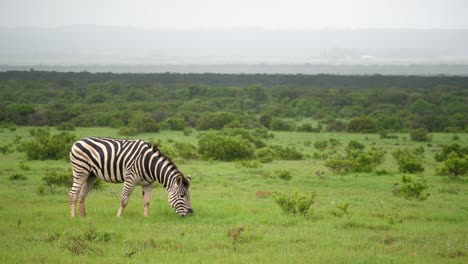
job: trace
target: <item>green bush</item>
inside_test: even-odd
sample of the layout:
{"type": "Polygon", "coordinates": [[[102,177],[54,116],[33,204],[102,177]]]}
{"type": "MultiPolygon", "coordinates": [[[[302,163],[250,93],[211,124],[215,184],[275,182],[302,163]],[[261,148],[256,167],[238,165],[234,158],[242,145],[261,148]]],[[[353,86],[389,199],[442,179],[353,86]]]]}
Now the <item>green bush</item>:
{"type": "Polygon", "coordinates": [[[392,154],[395,159],[396,159],[398,166],[399,171],[403,173],[420,173],[424,171],[424,168],[422,163],[424,150],[421,146],[420,148],[410,149],[404,148],[406,149],[401,149],[395,150],[392,154]]]}
{"type": "Polygon", "coordinates": [[[128,127],[135,129],[138,133],[151,132],[158,132],[159,130],[159,126],[155,119],[148,113],[138,112],[134,113],[133,113],[128,123],[128,127]]]}
{"type": "Polygon", "coordinates": [[[449,154],[445,161],[444,166],[438,169],[438,174],[451,177],[453,178],[460,179],[460,177],[468,175],[468,155],[464,155],[463,157],[459,157],[455,152],[451,152],[453,153],[449,154]]]}
{"type": "Polygon", "coordinates": [[[197,122],[196,127],[198,130],[208,130],[210,129],[219,130],[223,129],[226,125],[234,121],[236,119],[235,118],[234,114],[226,112],[217,112],[215,113],[207,113],[203,115],[199,118],[197,122]]]}
{"type": "Polygon", "coordinates": [[[379,165],[383,163],[385,154],[386,152],[380,148],[372,148],[366,151],[364,145],[356,141],[350,141],[345,149],[346,155],[338,155],[330,158],[325,162],[325,166],[339,173],[345,173],[349,171],[358,172],[370,172],[376,168],[379,165]]]}
{"type": "Polygon", "coordinates": [[[275,150],[277,158],[283,160],[300,160],[304,159],[304,154],[303,154],[300,152],[294,147],[286,146],[288,147],[283,147],[279,145],[273,145],[275,146],[270,146],[275,150]]]}
{"type": "Polygon", "coordinates": [[[176,154],[176,156],[180,157],[186,160],[190,160],[197,159],[198,157],[198,152],[196,147],[189,143],[177,142],[173,144],[176,154]]]}
{"type": "Polygon", "coordinates": [[[264,148],[257,149],[255,152],[255,156],[260,162],[264,163],[268,163],[273,161],[277,155],[275,151],[272,148],[268,147],[262,147],[264,148]]]}
{"type": "Polygon", "coordinates": [[[318,140],[320,141],[315,141],[314,143],[314,147],[319,150],[324,150],[326,149],[328,145],[328,141],[326,140],[318,140]]]}
{"type": "Polygon", "coordinates": [[[414,178],[410,176],[406,176],[404,175],[401,180],[401,185],[398,183],[394,184],[393,193],[398,196],[402,195],[405,199],[414,199],[420,201],[426,200],[430,194],[428,193],[424,193],[427,188],[428,190],[427,180],[421,176],[414,178]]]}
{"type": "Polygon", "coordinates": [[[57,126],[57,130],[66,131],[74,131],[75,129],[74,125],[72,124],[74,123],[68,122],[62,122],[61,124],[57,126]]]}
{"type": "Polygon", "coordinates": [[[284,213],[294,215],[300,214],[301,215],[306,215],[311,213],[311,206],[314,204],[316,196],[317,196],[315,192],[308,195],[307,194],[303,194],[296,192],[294,192],[288,195],[283,193],[276,194],[273,197],[277,205],[281,208],[284,213]]]}
{"type": "Polygon", "coordinates": [[[18,148],[19,152],[25,152],[28,160],[41,160],[52,159],[56,160],[61,159],[68,159],[71,147],[76,140],[76,136],[67,132],[62,132],[58,134],[54,134],[52,135],[49,129],[37,128],[39,129],[31,129],[29,132],[33,138],[31,141],[21,142],[18,148]]]}
{"type": "Polygon", "coordinates": [[[292,176],[290,172],[286,170],[279,170],[274,173],[278,176],[278,178],[285,180],[286,181],[287,181],[291,180],[292,176]]]}
{"type": "Polygon", "coordinates": [[[271,121],[270,128],[271,130],[280,131],[294,131],[296,127],[295,123],[292,121],[287,120],[278,118],[273,118],[272,123],[271,121]]]}
{"type": "Polygon", "coordinates": [[[163,122],[161,123],[161,127],[164,129],[180,131],[183,131],[186,127],[186,122],[184,118],[168,118],[163,122]]]}
{"type": "Polygon", "coordinates": [[[218,132],[210,131],[211,132],[206,132],[199,135],[199,144],[198,142],[200,156],[205,159],[221,160],[226,161],[249,159],[253,156],[255,148],[249,141],[243,138],[239,135],[235,136],[228,136],[218,132]]]}
{"type": "Polygon", "coordinates": [[[11,181],[24,181],[28,179],[27,177],[22,174],[14,173],[16,174],[12,174],[8,179],[11,181]]]}
{"type": "Polygon", "coordinates": [[[423,128],[416,128],[418,129],[411,130],[410,133],[410,137],[412,141],[420,142],[424,142],[432,140],[429,134],[427,129],[423,128]]]}
{"type": "Polygon", "coordinates": [[[442,149],[441,151],[436,153],[435,156],[435,160],[439,162],[442,162],[447,160],[449,155],[454,154],[458,157],[461,158],[466,155],[468,155],[468,146],[461,146],[461,145],[457,143],[452,143],[454,144],[444,145],[443,144],[442,149]]]}
{"type": "Polygon", "coordinates": [[[348,132],[359,133],[376,133],[378,129],[377,122],[373,119],[369,117],[357,117],[350,120],[347,126],[347,130],[348,132]]]}
{"type": "Polygon", "coordinates": [[[122,136],[134,136],[140,133],[138,131],[136,128],[130,127],[123,127],[119,129],[118,134],[122,136]]]}

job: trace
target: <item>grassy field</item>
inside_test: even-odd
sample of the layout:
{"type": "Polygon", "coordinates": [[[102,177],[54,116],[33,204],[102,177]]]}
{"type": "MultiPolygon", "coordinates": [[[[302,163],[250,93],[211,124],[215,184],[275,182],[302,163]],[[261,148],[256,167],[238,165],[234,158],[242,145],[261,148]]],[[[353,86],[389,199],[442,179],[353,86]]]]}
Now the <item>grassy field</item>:
{"type": "MultiPolygon", "coordinates": [[[[87,217],[69,218],[68,188],[60,188],[53,194],[39,195],[36,189],[49,168],[69,168],[67,161],[27,161],[23,153],[0,154],[0,263],[275,263],[468,263],[468,181],[454,181],[435,175],[435,168],[441,165],[434,160],[434,154],[442,144],[452,142],[454,134],[433,134],[430,144],[411,142],[407,134],[397,134],[399,139],[380,139],[378,135],[368,134],[275,132],[275,139],[269,139],[268,143],[294,146],[310,156],[317,151],[310,142],[334,138],[341,142],[335,149],[340,152],[350,140],[354,139],[368,146],[373,145],[384,148],[387,152],[384,163],[377,168],[387,174],[364,173],[336,174],[326,168],[323,161],[309,157],[299,161],[276,161],[252,168],[245,167],[236,162],[220,162],[175,160],[181,171],[192,176],[191,199],[195,215],[180,219],[167,204],[167,193],[161,186],[154,189],[149,218],[144,218],[140,187],[136,189],[122,218],[115,217],[119,204],[119,198],[122,186],[109,184],[102,190],[92,191],[87,200],[87,217]],[[402,177],[390,152],[398,148],[417,146],[425,147],[424,176],[428,180],[430,197],[425,201],[408,200],[392,195],[392,188],[402,177]],[[284,214],[270,195],[274,192],[290,193],[294,191],[305,193],[317,192],[316,203],[312,206],[313,212],[306,216],[295,216],[284,214]],[[349,216],[336,217],[337,206],[349,203],[349,216]],[[288,170],[292,177],[289,181],[276,176],[278,170],[288,170]],[[12,175],[26,176],[26,180],[11,180],[12,175]],[[321,178],[316,175],[315,171],[326,171],[321,178]]],[[[160,140],[163,146],[172,140],[197,144],[196,133],[185,137],[182,132],[164,131],[156,134],[143,134],[137,138],[160,140]]],[[[79,137],[90,136],[104,136],[117,137],[117,130],[106,128],[80,128],[73,132],[79,137]]],[[[16,136],[28,137],[28,128],[19,127],[14,132],[4,128],[1,134],[3,144],[12,143],[16,136]]],[[[468,134],[458,134],[460,144],[468,142],[468,134]]]]}

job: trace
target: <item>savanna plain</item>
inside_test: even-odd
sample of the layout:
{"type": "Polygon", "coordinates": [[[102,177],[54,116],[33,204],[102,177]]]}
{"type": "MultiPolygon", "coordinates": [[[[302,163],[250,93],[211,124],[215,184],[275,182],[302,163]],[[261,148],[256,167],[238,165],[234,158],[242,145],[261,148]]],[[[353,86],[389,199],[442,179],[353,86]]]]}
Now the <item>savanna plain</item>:
{"type": "Polygon", "coordinates": [[[0,263],[468,263],[468,145],[468,78],[453,76],[380,76],[171,74],[136,74],[36,72],[32,69],[27,72],[2,72],[0,78],[0,263]],[[191,175],[190,196],[194,214],[183,218],[176,215],[167,201],[167,191],[157,184],[153,189],[149,217],[144,217],[141,190],[137,185],[122,217],[116,217],[123,185],[99,181],[86,200],[87,216],[71,219],[68,195],[71,179],[71,167],[67,157],[73,141],[90,136],[143,139],[159,146],[184,174],[191,175]]]}
{"type": "MultiPolygon", "coordinates": [[[[431,144],[410,142],[407,134],[398,134],[398,139],[383,139],[373,134],[283,132],[275,132],[271,142],[295,147],[312,156],[317,150],[310,142],[333,139],[339,142],[333,149],[340,151],[352,140],[379,147],[389,152],[397,148],[422,146],[426,149],[424,160],[429,197],[423,201],[405,199],[392,193],[392,187],[403,177],[389,153],[379,168],[386,173],[356,173],[338,174],[326,168],[323,161],[309,157],[302,160],[279,160],[264,164],[245,164],[238,162],[191,160],[174,159],[181,172],[192,175],[191,200],[195,212],[191,217],[179,218],[167,204],[167,192],[161,187],[155,188],[150,206],[150,217],[143,217],[140,189],[136,188],[122,219],[115,218],[122,186],[118,184],[106,184],[98,190],[93,190],[87,200],[87,216],[71,219],[69,215],[68,188],[57,186],[53,193],[38,190],[44,176],[54,170],[69,170],[70,164],[65,160],[27,161],[22,153],[1,154],[0,216],[2,223],[0,230],[1,258],[3,263],[81,263],[92,262],[113,263],[142,262],[157,263],[258,262],[291,263],[329,262],[342,263],[464,263],[467,259],[467,220],[468,188],[465,181],[453,180],[436,175],[435,168],[440,165],[432,158],[440,145],[450,143],[454,135],[445,133],[433,133],[431,144]],[[316,193],[314,202],[307,214],[286,214],[273,200],[274,193],[290,193],[295,191],[303,194],[316,193]],[[289,177],[280,177],[282,171],[289,171],[289,177]],[[340,209],[347,202],[347,210],[340,209]],[[24,175],[17,180],[14,175],[24,175]]],[[[197,132],[187,136],[180,131],[164,131],[157,133],[145,133],[137,137],[148,140],[158,140],[162,146],[175,142],[197,143],[197,132]]],[[[79,137],[92,136],[119,137],[115,128],[77,128],[73,133],[79,137]]],[[[17,136],[29,137],[29,127],[19,127],[12,131],[4,128],[1,134],[3,143],[13,142],[17,136]]],[[[458,141],[467,142],[467,134],[458,134],[458,141]]]]}

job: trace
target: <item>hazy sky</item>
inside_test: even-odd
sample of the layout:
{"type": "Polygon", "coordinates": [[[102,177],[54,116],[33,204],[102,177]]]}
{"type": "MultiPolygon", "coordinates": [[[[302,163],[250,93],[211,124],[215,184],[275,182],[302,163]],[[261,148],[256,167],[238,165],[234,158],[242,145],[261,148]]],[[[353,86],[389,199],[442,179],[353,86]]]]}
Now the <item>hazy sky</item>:
{"type": "Polygon", "coordinates": [[[424,28],[468,28],[468,0],[302,0],[234,0],[230,1],[216,0],[58,0],[0,0],[0,27],[32,26],[49,27],[83,24],[153,28],[242,28],[250,27],[265,28],[424,28]]]}

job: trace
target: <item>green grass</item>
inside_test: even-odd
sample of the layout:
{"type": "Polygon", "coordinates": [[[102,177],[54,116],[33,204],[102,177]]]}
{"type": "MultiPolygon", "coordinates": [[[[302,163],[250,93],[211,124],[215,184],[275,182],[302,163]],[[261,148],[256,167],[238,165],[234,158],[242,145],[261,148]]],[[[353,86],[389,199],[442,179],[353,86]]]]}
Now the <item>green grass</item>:
{"type": "MultiPolygon", "coordinates": [[[[149,218],[144,218],[140,189],[136,188],[121,220],[115,217],[119,204],[121,185],[107,184],[104,190],[91,192],[87,201],[87,217],[69,218],[68,189],[60,188],[55,195],[38,195],[36,191],[47,168],[69,168],[67,161],[25,161],[24,154],[16,152],[6,155],[0,154],[0,259],[2,263],[197,263],[266,263],[468,263],[468,187],[466,182],[449,181],[435,174],[435,168],[440,165],[433,158],[434,152],[440,149],[440,144],[451,142],[453,134],[433,134],[433,140],[429,143],[411,143],[408,135],[398,134],[399,139],[381,139],[376,135],[336,133],[309,133],[275,132],[275,138],[268,140],[270,144],[292,145],[311,156],[316,150],[313,145],[314,141],[335,138],[342,143],[335,147],[329,146],[326,151],[341,151],[352,138],[367,145],[382,146],[387,152],[384,164],[378,167],[389,172],[383,176],[372,173],[352,173],[338,176],[324,167],[324,161],[309,158],[299,161],[275,161],[256,168],[242,168],[235,162],[186,161],[176,160],[177,165],[184,173],[192,175],[191,198],[195,215],[180,219],[167,204],[167,193],[161,186],[154,189],[149,218]],[[396,148],[424,146],[426,155],[424,176],[428,179],[430,197],[423,202],[411,201],[392,195],[392,187],[402,176],[397,170],[396,164],[390,153],[396,148]],[[284,215],[268,193],[293,191],[305,193],[316,191],[317,195],[312,214],[307,217],[284,215]],[[349,217],[338,218],[332,213],[344,202],[349,202],[349,217]],[[274,175],[279,169],[291,172],[291,180],[280,179],[274,175]],[[237,239],[228,235],[228,231],[244,228],[237,239]],[[10,181],[9,176],[21,173],[27,180],[10,181]],[[320,170],[326,171],[321,179],[314,173],[320,170]],[[266,196],[256,195],[258,191],[265,192],[266,196]],[[306,140],[313,143],[306,147],[306,140]],[[20,165],[21,160],[29,169],[20,165]]],[[[196,132],[186,137],[182,132],[164,131],[156,134],[142,134],[138,138],[160,140],[164,146],[170,140],[196,143],[196,132]]],[[[117,130],[106,128],[80,128],[74,132],[78,137],[91,136],[104,136],[117,137],[117,130]]],[[[28,128],[19,127],[15,132],[4,130],[1,134],[4,144],[12,142],[17,134],[28,138],[28,128]]],[[[458,134],[460,143],[468,142],[468,134],[458,134]]]]}

